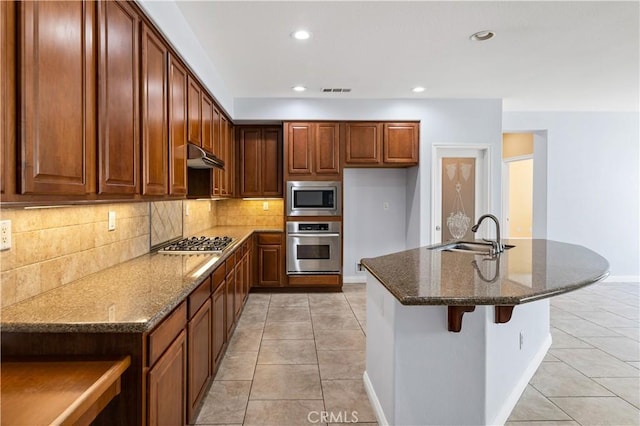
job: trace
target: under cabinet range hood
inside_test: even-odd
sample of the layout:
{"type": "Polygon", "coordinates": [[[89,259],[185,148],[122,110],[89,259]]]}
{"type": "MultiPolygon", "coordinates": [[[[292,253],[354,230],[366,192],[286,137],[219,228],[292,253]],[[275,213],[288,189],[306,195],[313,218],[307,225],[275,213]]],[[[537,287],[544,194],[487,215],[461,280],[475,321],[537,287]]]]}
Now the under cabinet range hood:
{"type": "Polygon", "coordinates": [[[187,144],[188,150],[187,166],[190,168],[203,169],[208,169],[217,168],[224,169],[224,161],[211,154],[208,153],[198,146],[190,143],[187,144]]]}

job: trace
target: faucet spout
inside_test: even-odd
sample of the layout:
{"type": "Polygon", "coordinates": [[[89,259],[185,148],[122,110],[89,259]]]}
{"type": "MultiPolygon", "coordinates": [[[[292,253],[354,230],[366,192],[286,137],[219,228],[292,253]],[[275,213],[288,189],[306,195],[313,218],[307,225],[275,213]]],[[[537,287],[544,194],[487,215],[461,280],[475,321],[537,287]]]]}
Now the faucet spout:
{"type": "Polygon", "coordinates": [[[500,225],[497,217],[491,214],[484,214],[479,218],[477,223],[470,230],[475,233],[478,229],[482,222],[487,218],[491,219],[495,223],[496,227],[496,241],[486,240],[492,243],[495,253],[500,253],[504,251],[504,247],[501,241],[500,232],[500,225]]]}

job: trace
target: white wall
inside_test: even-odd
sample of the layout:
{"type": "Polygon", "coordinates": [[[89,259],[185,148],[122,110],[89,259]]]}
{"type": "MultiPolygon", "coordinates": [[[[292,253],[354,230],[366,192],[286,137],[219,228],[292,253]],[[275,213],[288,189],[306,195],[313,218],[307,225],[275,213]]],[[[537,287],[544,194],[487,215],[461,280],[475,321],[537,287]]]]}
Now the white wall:
{"type": "Polygon", "coordinates": [[[354,264],[364,257],[374,257],[399,251],[406,250],[406,197],[407,175],[406,169],[344,169],[344,235],[345,247],[343,267],[343,275],[347,278],[352,278],[356,275],[361,275],[359,281],[364,281],[365,276],[364,272],[356,273],[354,264]],[[389,206],[388,210],[383,208],[385,201],[389,206]]]}
{"type": "Polygon", "coordinates": [[[505,112],[503,116],[504,130],[510,132],[540,130],[547,131],[547,238],[583,245],[603,255],[610,263],[612,280],[640,280],[640,156],[640,119],[637,113],[575,112],[505,112]]]}
{"type": "Polygon", "coordinates": [[[417,120],[421,121],[420,136],[420,166],[385,175],[385,171],[373,172],[358,169],[347,171],[343,190],[345,195],[345,224],[357,224],[357,229],[368,228],[370,234],[365,240],[363,232],[351,233],[347,230],[344,238],[345,278],[350,280],[356,259],[388,253],[390,245],[399,250],[425,245],[430,241],[431,165],[431,147],[433,143],[470,144],[487,144],[492,146],[491,212],[500,216],[501,205],[500,177],[502,129],[502,107],[500,99],[468,100],[401,99],[393,100],[336,99],[236,98],[234,104],[234,119],[242,121],[281,120],[417,120]],[[392,187],[404,192],[406,209],[385,213],[380,210],[383,199],[388,193],[390,197],[392,187]],[[386,186],[382,194],[375,195],[375,190],[357,191],[358,185],[362,186],[366,177],[386,186]],[[404,232],[390,243],[385,240],[387,233],[379,231],[388,227],[397,229],[404,213],[404,232]],[[360,210],[351,210],[349,206],[368,205],[372,203],[373,212],[363,224],[360,210]],[[407,185],[401,190],[399,185],[404,178],[407,185]]]}
{"type": "Polygon", "coordinates": [[[218,103],[230,116],[233,112],[233,97],[216,69],[178,7],[174,1],[140,0],[138,2],[147,14],[179,53],[214,97],[218,103]]]}

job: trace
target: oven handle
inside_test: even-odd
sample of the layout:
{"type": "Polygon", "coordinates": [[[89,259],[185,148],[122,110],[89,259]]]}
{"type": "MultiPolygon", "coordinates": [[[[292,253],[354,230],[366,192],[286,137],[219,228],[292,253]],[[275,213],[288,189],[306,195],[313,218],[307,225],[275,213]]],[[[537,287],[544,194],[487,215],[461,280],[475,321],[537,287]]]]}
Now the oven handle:
{"type": "Polygon", "coordinates": [[[304,237],[313,237],[317,238],[328,237],[338,237],[341,235],[338,233],[322,233],[318,234],[294,233],[290,233],[286,235],[289,237],[299,237],[297,238],[304,237]]]}

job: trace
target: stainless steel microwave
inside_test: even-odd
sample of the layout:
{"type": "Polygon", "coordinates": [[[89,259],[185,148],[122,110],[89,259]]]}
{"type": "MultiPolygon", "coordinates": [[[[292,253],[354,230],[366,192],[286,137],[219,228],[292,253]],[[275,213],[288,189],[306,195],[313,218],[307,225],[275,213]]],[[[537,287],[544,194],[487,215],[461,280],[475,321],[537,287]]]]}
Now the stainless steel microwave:
{"type": "Polygon", "coordinates": [[[288,216],[341,216],[341,183],[337,181],[287,181],[286,208],[288,216]]]}

